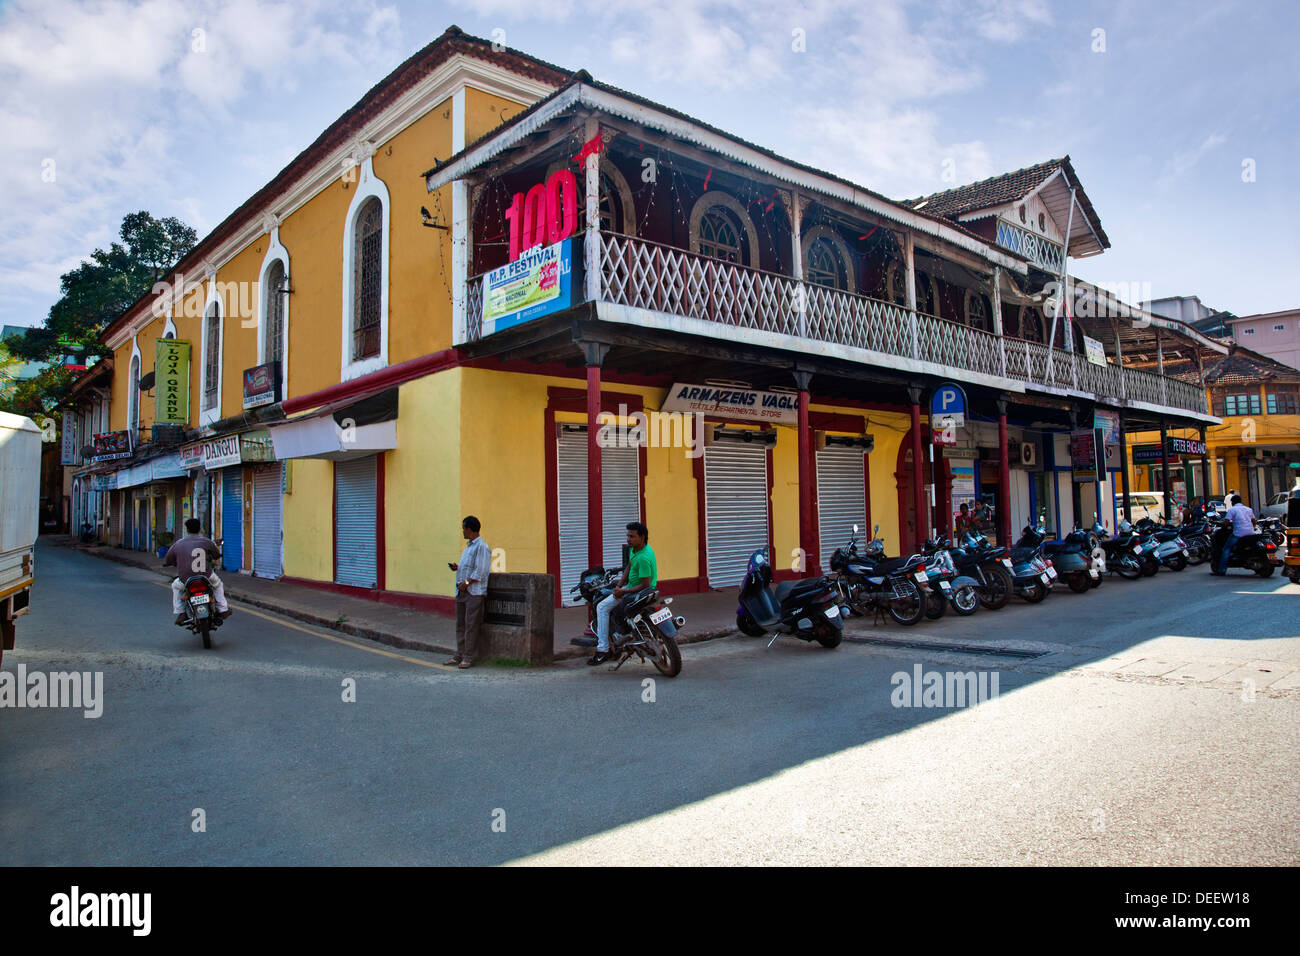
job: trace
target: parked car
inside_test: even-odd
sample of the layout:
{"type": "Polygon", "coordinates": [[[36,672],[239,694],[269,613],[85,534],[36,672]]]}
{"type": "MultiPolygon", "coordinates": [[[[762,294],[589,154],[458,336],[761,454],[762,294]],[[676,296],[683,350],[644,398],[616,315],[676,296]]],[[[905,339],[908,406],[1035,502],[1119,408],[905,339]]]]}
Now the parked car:
{"type": "MultiPolygon", "coordinates": [[[[1130,513],[1126,516],[1131,523],[1135,523],[1145,517],[1149,517],[1155,520],[1161,520],[1164,515],[1164,494],[1160,492],[1130,492],[1129,496],[1130,506],[1130,513]]],[[[1123,509],[1123,494],[1116,494],[1116,506],[1122,513],[1123,509]]]]}
{"type": "Polygon", "coordinates": [[[1288,503],[1290,499],[1290,492],[1280,492],[1272,497],[1269,501],[1261,510],[1260,517],[1276,517],[1285,521],[1288,513],[1288,503]]]}

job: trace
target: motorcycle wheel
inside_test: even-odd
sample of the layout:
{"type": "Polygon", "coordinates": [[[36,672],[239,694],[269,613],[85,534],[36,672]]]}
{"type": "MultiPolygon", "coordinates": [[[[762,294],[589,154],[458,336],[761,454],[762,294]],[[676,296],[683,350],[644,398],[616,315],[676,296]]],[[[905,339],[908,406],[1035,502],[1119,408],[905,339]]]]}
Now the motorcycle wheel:
{"type": "Polygon", "coordinates": [[[204,618],[198,622],[199,631],[202,639],[204,649],[211,649],[212,643],[210,633],[210,619],[204,618]]]}
{"type": "Polygon", "coordinates": [[[1179,572],[1185,569],[1188,565],[1188,560],[1186,556],[1179,553],[1170,557],[1168,566],[1172,571],[1179,572]]]}
{"type": "Polygon", "coordinates": [[[752,637],[757,637],[762,636],[765,632],[763,628],[759,626],[753,618],[746,614],[738,614],[736,620],[737,627],[744,635],[752,637]]]}
{"type": "Polygon", "coordinates": [[[643,619],[637,621],[635,628],[637,638],[645,643],[653,655],[650,660],[658,670],[667,677],[675,677],[680,673],[682,664],[679,648],[674,638],[665,636],[643,619]]]}
{"type": "Polygon", "coordinates": [[[815,638],[824,648],[831,649],[839,646],[842,640],[842,631],[825,621],[818,621],[814,627],[815,638]]]}
{"type": "Polygon", "coordinates": [[[1091,589],[1090,576],[1085,572],[1077,572],[1070,574],[1067,578],[1067,583],[1070,589],[1076,593],[1085,593],[1091,589]]]}
{"type": "Polygon", "coordinates": [[[1141,566],[1136,559],[1129,555],[1125,555],[1117,560],[1115,566],[1118,573],[1123,577],[1130,580],[1135,580],[1142,576],[1142,571],[1141,566]]]}
{"type": "Polygon", "coordinates": [[[953,590],[951,595],[950,602],[955,613],[961,616],[968,616],[975,613],[980,605],[978,592],[974,586],[967,586],[953,590]]]}
{"type": "Polygon", "coordinates": [[[1047,589],[1041,582],[1036,580],[1033,584],[1025,586],[1021,592],[1021,597],[1025,599],[1028,603],[1035,604],[1042,602],[1046,597],[1048,593],[1047,589]]]}
{"type": "Polygon", "coordinates": [[[997,566],[990,569],[988,575],[990,583],[985,589],[980,598],[980,602],[986,609],[993,610],[1001,609],[1009,602],[1013,589],[1011,576],[1004,567],[997,566]]]}
{"type": "Polygon", "coordinates": [[[1253,569],[1255,574],[1262,578],[1268,578],[1272,576],[1274,572],[1274,565],[1266,560],[1258,560],[1253,569]]]}
{"type": "Polygon", "coordinates": [[[1188,564],[1193,566],[1201,564],[1209,558],[1209,547],[1203,540],[1199,539],[1189,543],[1189,549],[1188,564]]]}
{"type": "Polygon", "coordinates": [[[1141,569],[1140,573],[1144,576],[1153,576],[1157,574],[1161,566],[1158,560],[1152,555],[1147,555],[1142,558],[1141,563],[1141,569]]]}
{"type": "Polygon", "coordinates": [[[1293,584],[1300,584],[1300,568],[1292,567],[1287,573],[1287,575],[1293,584]]]}
{"type": "Polygon", "coordinates": [[[933,591],[928,591],[925,598],[925,617],[930,620],[936,620],[943,617],[946,612],[948,601],[944,598],[942,594],[937,594],[933,591]]]}
{"type": "Polygon", "coordinates": [[[926,601],[914,582],[909,579],[899,583],[906,586],[909,592],[909,596],[894,599],[887,604],[888,615],[897,623],[906,626],[916,625],[924,616],[926,601]]]}
{"type": "Polygon", "coordinates": [[[1089,575],[1089,586],[1092,588],[1097,588],[1101,586],[1105,574],[1099,572],[1095,578],[1089,575]]]}

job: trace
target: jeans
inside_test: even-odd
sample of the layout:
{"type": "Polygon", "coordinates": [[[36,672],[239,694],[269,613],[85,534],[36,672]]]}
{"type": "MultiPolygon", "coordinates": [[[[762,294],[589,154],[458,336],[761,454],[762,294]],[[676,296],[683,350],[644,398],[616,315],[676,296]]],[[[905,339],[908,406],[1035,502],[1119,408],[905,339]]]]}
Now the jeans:
{"type": "MultiPolygon", "coordinates": [[[[218,612],[224,612],[229,609],[224,592],[224,586],[221,579],[213,572],[208,578],[213,590],[213,601],[218,612]]],[[[184,612],[182,597],[184,589],[184,582],[179,578],[175,578],[171,585],[172,593],[173,613],[178,615],[184,612]]]]}
{"type": "Polygon", "coordinates": [[[624,609],[629,596],[625,594],[624,598],[615,598],[612,594],[597,605],[596,611],[597,651],[606,652],[610,649],[611,616],[616,615],[621,622],[623,619],[624,609]]]}
{"type": "Polygon", "coordinates": [[[1219,557],[1217,570],[1221,573],[1226,573],[1230,555],[1235,544],[1242,538],[1234,534],[1229,536],[1225,545],[1219,557]]]}

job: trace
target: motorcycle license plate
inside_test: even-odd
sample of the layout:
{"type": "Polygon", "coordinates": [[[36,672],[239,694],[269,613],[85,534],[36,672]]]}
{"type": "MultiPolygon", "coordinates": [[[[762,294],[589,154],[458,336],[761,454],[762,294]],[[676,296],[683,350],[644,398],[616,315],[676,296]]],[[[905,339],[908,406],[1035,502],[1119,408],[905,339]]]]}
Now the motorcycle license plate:
{"type": "Polygon", "coordinates": [[[1005,558],[1001,560],[1003,564],[1009,571],[1013,568],[1012,560],[1005,558]]]}
{"type": "Polygon", "coordinates": [[[1047,573],[1051,579],[1055,579],[1057,577],[1057,573],[1053,567],[1049,567],[1047,570],[1047,573]]]}
{"type": "Polygon", "coordinates": [[[1050,586],[1052,579],[1047,574],[1043,574],[1039,576],[1045,585],[1050,586]]]}
{"type": "Polygon", "coordinates": [[[923,572],[916,572],[914,575],[915,580],[921,583],[926,583],[928,580],[928,575],[923,572]]]}
{"type": "Polygon", "coordinates": [[[1099,571],[1095,568],[1091,568],[1089,571],[1090,576],[1095,579],[1099,578],[1099,571]]]}
{"type": "Polygon", "coordinates": [[[671,617],[671,611],[669,608],[665,607],[651,614],[649,619],[652,624],[659,624],[671,617]]]}
{"type": "Polygon", "coordinates": [[[839,607],[833,604],[826,609],[825,614],[827,618],[834,618],[839,616],[840,612],[839,607]]]}
{"type": "Polygon", "coordinates": [[[189,600],[191,604],[196,605],[208,604],[210,600],[210,595],[201,595],[192,595],[189,600]]]}
{"type": "Polygon", "coordinates": [[[951,587],[950,583],[946,581],[940,581],[940,586],[943,591],[948,591],[951,587]]]}
{"type": "Polygon", "coordinates": [[[1187,549],[1182,549],[1182,553],[1185,557],[1189,556],[1189,550],[1187,549]]]}

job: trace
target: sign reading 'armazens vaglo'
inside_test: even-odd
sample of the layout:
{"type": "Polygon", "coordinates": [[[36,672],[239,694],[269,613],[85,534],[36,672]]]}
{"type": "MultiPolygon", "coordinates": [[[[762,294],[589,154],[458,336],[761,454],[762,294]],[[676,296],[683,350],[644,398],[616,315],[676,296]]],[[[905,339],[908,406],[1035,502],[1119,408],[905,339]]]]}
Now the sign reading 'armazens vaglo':
{"type": "Polygon", "coordinates": [[[793,393],[763,391],[733,386],[707,386],[684,383],[675,383],[664,402],[662,411],[697,412],[724,418],[797,425],[798,405],[797,395],[793,393]]]}

